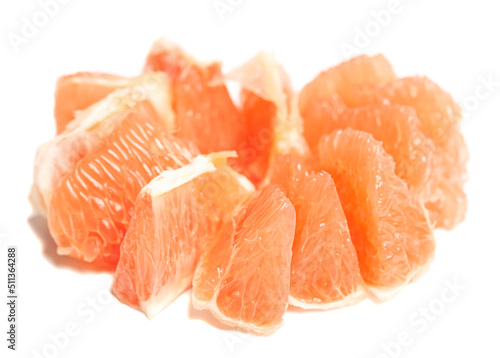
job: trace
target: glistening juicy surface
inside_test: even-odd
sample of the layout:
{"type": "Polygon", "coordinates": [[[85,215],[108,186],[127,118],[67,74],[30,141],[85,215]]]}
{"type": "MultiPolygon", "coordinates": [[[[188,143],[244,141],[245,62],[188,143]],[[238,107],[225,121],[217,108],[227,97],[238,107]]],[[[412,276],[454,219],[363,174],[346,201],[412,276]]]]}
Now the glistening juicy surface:
{"type": "Polygon", "coordinates": [[[294,239],[290,278],[290,296],[291,304],[304,308],[329,309],[357,303],[365,298],[365,293],[355,249],[351,240],[347,223],[334,183],[330,175],[323,171],[316,173],[308,173],[299,159],[291,155],[277,155],[269,170],[267,178],[271,183],[279,184],[296,209],[296,226],[294,239]]]}
{"type": "Polygon", "coordinates": [[[433,258],[435,245],[433,235],[424,210],[415,195],[395,173],[393,160],[384,150],[381,143],[375,140],[369,133],[349,129],[338,130],[322,138],[319,147],[319,156],[322,167],[332,175],[346,216],[352,240],[356,249],[362,277],[369,291],[381,301],[392,297],[409,282],[425,270],[433,258]]]}
{"type": "Polygon", "coordinates": [[[88,262],[103,263],[116,265],[119,255],[119,246],[125,234],[136,197],[144,185],[165,169],[179,167],[189,162],[196,151],[168,134],[157,118],[156,113],[150,105],[145,103],[144,107],[133,109],[113,132],[99,149],[87,155],[64,177],[52,196],[48,212],[49,229],[58,246],[58,253],[75,257],[88,262]]]}
{"type": "Polygon", "coordinates": [[[460,124],[462,115],[460,107],[453,101],[452,97],[436,84],[427,78],[418,76],[399,79],[389,83],[365,85],[355,89],[355,105],[378,104],[392,104],[405,105],[413,107],[422,123],[425,132],[442,150],[439,154],[442,158],[443,172],[440,185],[441,195],[434,203],[427,205],[431,212],[431,219],[440,227],[451,229],[459,223],[464,220],[467,207],[467,200],[463,188],[466,177],[466,166],[468,159],[468,150],[460,129],[460,124]]]}
{"type": "Polygon", "coordinates": [[[193,281],[193,303],[196,309],[210,309],[213,315],[222,322],[231,326],[235,326],[261,334],[269,334],[282,325],[282,317],[288,306],[290,275],[290,264],[292,256],[292,245],[295,228],[295,211],[293,206],[277,186],[270,185],[252,195],[243,206],[226,216],[220,230],[208,248],[200,258],[193,281]]]}
{"type": "Polygon", "coordinates": [[[245,179],[226,167],[224,155],[215,154],[208,157],[198,156],[189,164],[176,170],[169,170],[162,173],[145,187],[141,191],[136,201],[135,210],[125,237],[120,247],[120,259],[117,266],[113,287],[113,294],[124,303],[141,310],[150,318],[167,306],[180,294],[189,288],[200,252],[215,233],[224,215],[230,211],[250,193],[240,182],[247,183],[245,179]]]}
{"type": "Polygon", "coordinates": [[[351,59],[322,72],[302,89],[299,99],[299,109],[304,122],[304,135],[311,149],[315,151],[322,135],[330,133],[334,128],[329,118],[336,119],[337,111],[348,106],[353,106],[355,99],[354,88],[362,84],[382,83],[394,80],[396,76],[391,66],[383,55],[370,56],[362,55],[351,59]]]}
{"type": "Polygon", "coordinates": [[[197,145],[201,153],[206,154],[216,151],[236,149],[244,134],[245,129],[239,112],[231,100],[225,84],[220,81],[222,77],[220,63],[200,64],[176,45],[163,40],[158,40],[153,46],[147,58],[145,67],[145,71],[163,71],[172,82],[173,108],[176,115],[176,137],[191,141],[197,145]]]}
{"type": "Polygon", "coordinates": [[[100,147],[127,116],[134,115],[133,113],[146,112],[154,108],[155,112],[150,115],[155,116],[166,129],[171,129],[173,120],[172,114],[169,109],[169,93],[163,75],[144,74],[133,80],[139,82],[154,78],[158,81],[155,86],[148,88],[145,92],[143,87],[132,86],[116,90],[98,102],[78,113],[74,119],[67,126],[64,131],[39,147],[36,157],[33,176],[34,180],[31,198],[34,207],[39,213],[45,215],[53,192],[60,182],[77,164],[80,160],[100,147]]]}
{"type": "Polygon", "coordinates": [[[164,120],[168,128],[172,127],[173,117],[171,107],[170,89],[167,78],[161,73],[146,73],[136,77],[128,78],[102,73],[81,72],[60,77],[57,82],[55,94],[54,115],[56,124],[57,134],[64,132],[72,122],[70,127],[75,128],[74,121],[80,117],[80,112],[105,98],[118,89],[129,88],[133,94],[127,99],[114,98],[109,107],[117,108],[131,106],[132,102],[141,102],[147,99],[152,103],[160,118],[164,120]]]}
{"type": "Polygon", "coordinates": [[[320,120],[326,122],[324,126],[326,131],[322,135],[328,134],[335,129],[344,129],[349,128],[369,132],[376,140],[381,141],[384,148],[394,159],[396,166],[396,174],[401,177],[423,202],[433,201],[441,195],[438,186],[442,176],[442,157],[439,153],[440,149],[425,133],[421,123],[413,107],[394,105],[370,105],[362,107],[337,109],[334,104],[327,107],[324,102],[323,105],[318,104],[323,110],[323,114],[320,120]]]}
{"type": "MultiPolygon", "coordinates": [[[[307,108],[312,101],[318,98],[327,99],[333,94],[337,94],[346,105],[351,106],[355,103],[355,95],[353,92],[353,88],[361,84],[374,83],[380,83],[393,81],[396,77],[392,67],[384,56],[379,54],[372,57],[364,55],[358,56],[322,72],[303,88],[300,95],[299,106],[302,115],[307,112],[307,108]]],[[[307,117],[303,118],[307,121],[307,117]]]]}
{"type": "Polygon", "coordinates": [[[127,85],[127,79],[122,77],[108,74],[98,73],[79,72],[75,74],[63,76],[58,79],[56,87],[55,96],[54,115],[56,123],[56,130],[57,134],[62,133],[67,124],[75,118],[75,111],[82,110],[86,108],[105,97],[116,89],[127,85]]]}
{"type": "Polygon", "coordinates": [[[293,153],[302,158],[309,154],[309,149],[302,135],[302,122],[298,113],[295,95],[288,76],[277,62],[272,54],[260,53],[225,76],[227,79],[237,81],[241,86],[242,117],[246,125],[246,137],[238,147],[239,157],[235,164],[236,168],[256,184],[260,183],[264,178],[269,164],[276,153],[293,153]]]}

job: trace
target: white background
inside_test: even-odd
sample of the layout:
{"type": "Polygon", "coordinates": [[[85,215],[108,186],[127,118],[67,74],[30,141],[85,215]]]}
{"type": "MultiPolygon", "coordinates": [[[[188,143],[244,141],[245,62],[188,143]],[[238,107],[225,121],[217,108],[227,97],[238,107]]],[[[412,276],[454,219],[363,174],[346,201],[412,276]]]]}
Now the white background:
{"type": "Polygon", "coordinates": [[[373,19],[372,11],[387,9],[389,1],[222,1],[236,5],[220,19],[210,0],[196,1],[122,1],[70,0],[29,40],[19,46],[17,54],[8,38],[14,33],[20,35],[24,17],[30,19],[42,9],[36,0],[2,1],[0,8],[1,39],[0,44],[0,235],[0,295],[6,296],[6,245],[15,243],[19,250],[19,350],[13,355],[6,348],[7,313],[4,298],[0,299],[0,356],[35,357],[45,351],[47,357],[98,357],[111,356],[134,357],[226,356],[257,357],[269,356],[376,357],[384,352],[381,345],[396,341],[401,333],[407,332],[409,343],[399,351],[393,343],[394,357],[499,357],[500,287],[499,182],[500,89],[498,85],[480,100],[471,99],[483,79],[493,78],[500,82],[499,13],[491,0],[461,1],[401,0],[399,9],[378,33],[370,23],[373,19]],[[287,312],[284,327],[270,337],[260,338],[215,328],[208,314],[193,312],[187,293],[152,320],[109,297],[110,274],[93,272],[65,257],[58,257],[43,220],[33,216],[27,197],[31,183],[32,163],[37,146],[51,137],[55,130],[52,116],[54,84],[57,76],[78,71],[101,71],[130,76],[140,73],[149,46],[158,36],[165,35],[201,59],[224,59],[224,71],[244,62],[260,50],[273,51],[290,75],[297,90],[320,71],[345,59],[339,43],[352,43],[357,30],[368,26],[371,36],[362,53],[385,53],[399,75],[425,74],[451,93],[460,104],[465,101],[477,107],[464,122],[463,129],[471,154],[467,191],[470,203],[466,221],[451,232],[437,231],[438,248],[435,261],[428,273],[390,302],[380,305],[367,301],[350,308],[325,312],[287,312]],[[50,336],[65,330],[68,324],[76,326],[77,333],[54,355],[50,336]],[[463,287],[452,302],[442,304],[441,294],[447,283],[455,281],[463,287]],[[417,324],[413,321],[421,308],[430,307],[444,311],[417,324]],[[97,297],[98,307],[90,308],[88,300],[97,297]]]}

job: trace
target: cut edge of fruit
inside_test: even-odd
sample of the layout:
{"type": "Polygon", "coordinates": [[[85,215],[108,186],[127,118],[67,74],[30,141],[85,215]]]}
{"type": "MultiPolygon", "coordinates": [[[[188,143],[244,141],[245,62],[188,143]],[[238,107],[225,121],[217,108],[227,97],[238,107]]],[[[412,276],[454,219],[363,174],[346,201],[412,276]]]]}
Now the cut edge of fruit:
{"type": "Polygon", "coordinates": [[[368,295],[362,284],[359,289],[340,300],[331,302],[323,303],[318,302],[318,303],[305,302],[290,295],[289,298],[289,304],[295,307],[303,309],[312,310],[310,309],[319,310],[327,310],[340,308],[354,305],[364,300],[368,295]]]}
{"type": "Polygon", "coordinates": [[[166,308],[178,298],[182,294],[188,289],[191,284],[192,280],[192,276],[185,277],[178,281],[176,287],[168,286],[163,287],[157,295],[151,297],[147,300],[139,303],[138,309],[146,315],[148,319],[152,320],[151,319],[166,308]]]}
{"type": "Polygon", "coordinates": [[[404,283],[396,287],[386,287],[376,286],[365,283],[366,290],[371,300],[376,303],[383,303],[390,300],[396,296],[407,286],[421,277],[424,273],[428,271],[432,263],[434,258],[434,254],[429,257],[426,263],[413,272],[404,283]]]}
{"type": "Polygon", "coordinates": [[[294,154],[302,158],[307,158],[310,154],[310,148],[303,134],[303,120],[298,109],[298,97],[295,93],[290,100],[291,106],[290,114],[288,112],[288,119],[285,121],[278,119],[274,125],[277,136],[273,144],[274,153],[285,154],[294,154]]]}
{"type": "MultiPolygon", "coordinates": [[[[192,54],[183,49],[180,45],[174,41],[165,37],[161,37],[156,39],[152,46],[150,48],[148,54],[148,59],[152,56],[160,55],[166,52],[170,54],[174,53],[180,56],[185,61],[190,65],[196,66],[204,69],[212,65],[217,64],[221,66],[222,62],[220,59],[216,59],[212,60],[208,59],[199,59],[195,58],[192,54]]],[[[208,83],[209,86],[217,86],[222,84],[223,79],[219,78],[215,80],[208,83]]],[[[144,67],[147,71],[148,60],[147,59],[144,67]]]]}
{"type": "Polygon", "coordinates": [[[104,98],[85,109],[75,113],[75,119],[69,123],[61,135],[66,136],[75,132],[92,129],[98,126],[112,115],[124,110],[132,108],[138,103],[148,100],[152,105],[168,131],[175,129],[175,116],[171,105],[172,99],[171,89],[168,78],[163,73],[157,72],[149,72],[133,78],[127,79],[128,86],[117,89],[104,98]]]}
{"type": "Polygon", "coordinates": [[[60,80],[68,79],[70,83],[81,84],[94,84],[106,86],[114,88],[117,87],[123,87],[128,86],[130,82],[129,78],[101,73],[79,72],[72,75],[62,76],[60,80]]]}
{"type": "Polygon", "coordinates": [[[171,81],[163,72],[147,72],[142,75],[132,79],[133,88],[136,90],[140,89],[144,91],[146,95],[146,99],[148,99],[155,109],[160,119],[163,123],[166,129],[170,132],[176,130],[176,116],[173,107],[173,98],[171,81]]]}
{"type": "Polygon", "coordinates": [[[222,79],[237,82],[243,88],[255,94],[265,100],[274,103],[280,108],[286,107],[286,99],[285,94],[281,85],[280,72],[280,68],[275,59],[274,55],[270,53],[260,52],[248,61],[227,73],[222,79]],[[263,83],[255,84],[256,79],[261,79],[263,83]],[[247,73],[253,73],[249,79],[247,73]]]}
{"type": "Polygon", "coordinates": [[[37,185],[32,185],[28,198],[35,213],[45,218],[47,217],[47,210],[44,204],[43,203],[43,197],[37,185]]]}
{"type": "Polygon", "coordinates": [[[190,62],[194,63],[195,61],[194,57],[181,48],[177,43],[165,37],[158,37],[154,42],[149,51],[149,55],[151,55],[164,52],[166,50],[179,53],[190,62]]]}
{"type": "Polygon", "coordinates": [[[258,335],[269,335],[273,333],[283,326],[285,320],[281,319],[280,323],[272,326],[268,326],[264,327],[255,325],[251,323],[245,322],[230,318],[223,314],[220,310],[216,302],[217,295],[207,302],[198,300],[193,294],[192,296],[192,303],[194,308],[198,310],[209,310],[212,315],[222,323],[228,326],[238,328],[247,331],[251,331],[258,335]]]}
{"type": "Polygon", "coordinates": [[[162,195],[193,180],[197,177],[206,173],[215,171],[216,168],[208,156],[203,155],[199,155],[192,160],[192,162],[176,170],[167,170],[162,172],[148,183],[141,191],[150,195],[153,199],[162,195]]]}
{"type": "Polygon", "coordinates": [[[244,89],[251,92],[264,100],[273,103],[276,109],[272,123],[273,131],[275,135],[272,146],[272,153],[292,153],[304,158],[311,153],[303,135],[303,122],[298,109],[298,95],[291,89],[291,84],[286,81],[287,77],[282,68],[277,62],[274,56],[270,53],[260,52],[250,60],[225,75],[223,79],[237,82],[244,89]],[[247,73],[252,73],[252,76],[248,76],[247,73]]]}
{"type": "Polygon", "coordinates": [[[253,191],[254,187],[246,177],[230,169],[227,163],[227,159],[237,157],[236,151],[225,151],[213,153],[206,155],[199,155],[193,159],[191,163],[175,170],[167,170],[162,172],[144,187],[141,191],[148,193],[153,199],[180,186],[185,184],[206,173],[213,172],[218,168],[225,167],[235,176],[242,187],[249,191],[253,191]]]}

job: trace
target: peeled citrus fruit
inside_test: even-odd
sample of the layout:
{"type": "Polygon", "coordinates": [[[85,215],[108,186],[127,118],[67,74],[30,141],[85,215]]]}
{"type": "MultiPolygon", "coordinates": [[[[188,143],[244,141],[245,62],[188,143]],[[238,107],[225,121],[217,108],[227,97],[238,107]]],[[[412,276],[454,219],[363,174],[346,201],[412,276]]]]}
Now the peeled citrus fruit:
{"type": "Polygon", "coordinates": [[[307,172],[303,163],[293,155],[282,155],[278,154],[270,168],[267,178],[272,184],[279,184],[296,209],[296,222],[290,278],[290,303],[301,308],[327,309],[340,307],[357,303],[366,297],[355,249],[351,240],[347,223],[333,180],[329,174],[323,171],[316,173],[307,172]]]}
{"type": "Polygon", "coordinates": [[[295,228],[295,210],[291,203],[276,185],[269,185],[251,195],[243,204],[232,213],[227,214],[218,233],[201,256],[193,280],[193,304],[196,309],[209,309],[216,318],[228,325],[237,327],[260,334],[269,334],[282,326],[282,317],[288,307],[290,276],[290,264],[292,256],[292,245],[295,228]]]}
{"type": "Polygon", "coordinates": [[[243,117],[246,124],[247,137],[238,147],[239,157],[235,166],[255,183],[260,183],[264,178],[270,162],[275,153],[291,153],[303,158],[308,155],[309,149],[302,135],[302,123],[297,109],[296,98],[290,80],[282,68],[278,64],[272,54],[260,53],[244,64],[233,70],[225,76],[226,79],[235,81],[242,86],[241,97],[243,117]]]}
{"type": "MultiPolygon", "coordinates": [[[[56,123],[56,131],[58,135],[65,130],[66,126],[78,116],[78,112],[87,108],[104,98],[117,89],[128,87],[134,87],[133,97],[137,101],[145,97],[157,87],[161,87],[165,91],[166,79],[164,75],[160,73],[150,73],[136,77],[129,78],[103,73],[80,72],[75,74],[63,76],[58,79],[56,86],[55,96],[54,115],[56,123]]],[[[160,116],[172,116],[168,113],[170,106],[170,101],[159,100],[154,104],[160,116]]]]}
{"type": "Polygon", "coordinates": [[[427,205],[431,210],[431,219],[436,222],[437,226],[451,229],[464,219],[467,206],[467,201],[463,188],[466,177],[466,165],[468,158],[468,151],[460,129],[460,123],[462,115],[460,107],[453,100],[449,94],[427,78],[418,76],[399,79],[389,83],[373,85],[364,85],[356,88],[354,105],[360,105],[380,103],[406,105],[414,108],[426,134],[442,149],[441,153],[436,153],[442,157],[443,174],[441,176],[441,196],[433,203],[427,205]]]}
{"type": "Polygon", "coordinates": [[[173,108],[176,115],[176,136],[194,142],[199,148],[201,153],[208,153],[216,151],[236,149],[244,134],[244,125],[239,112],[231,100],[225,84],[220,81],[222,77],[220,63],[216,62],[205,64],[198,63],[178,46],[165,40],[158,40],[153,46],[148,56],[145,67],[145,71],[162,71],[172,80],[173,108]]]}
{"type": "Polygon", "coordinates": [[[59,78],[55,95],[56,137],[41,146],[36,157],[31,200],[37,212],[46,216],[59,255],[68,255],[96,266],[116,269],[112,291],[120,301],[153,317],[192,285],[192,304],[198,310],[209,310],[217,320],[229,326],[262,335],[271,333],[280,327],[289,304],[306,309],[329,309],[354,304],[368,296],[377,301],[388,300],[425,271],[433,259],[435,247],[432,227],[451,228],[463,220],[467,205],[464,190],[468,153],[460,128],[461,110],[448,93],[424,76],[398,79],[385,56],[359,56],[320,73],[297,94],[287,74],[271,53],[261,53],[223,76],[220,62],[202,63],[170,41],[157,40],[149,51],[142,75],[130,78],[100,73],[77,73],[59,78]],[[231,80],[241,87],[239,101],[232,101],[226,85],[231,80]]]}
{"type": "MultiPolygon", "coordinates": [[[[143,112],[147,106],[147,111],[154,109],[153,115],[157,118],[161,125],[167,129],[172,128],[173,118],[167,107],[170,100],[168,88],[165,77],[161,74],[154,76],[157,80],[156,85],[145,91],[142,86],[119,89],[85,110],[78,113],[74,121],[70,122],[63,132],[44,144],[38,149],[34,169],[34,184],[32,190],[31,200],[35,208],[40,214],[45,215],[52,193],[59,184],[62,178],[68,174],[81,159],[101,146],[125,118],[135,113],[143,112]]],[[[151,74],[147,74],[141,77],[146,82],[151,74]]]]}
{"type": "Polygon", "coordinates": [[[150,103],[146,101],[126,112],[125,117],[113,127],[113,131],[99,147],[85,156],[70,169],[55,188],[51,196],[48,208],[48,222],[50,231],[57,244],[59,254],[72,256],[88,262],[115,265],[119,257],[119,246],[126,232],[136,197],[144,185],[165,169],[176,168],[188,163],[196,152],[194,148],[189,147],[179,140],[172,137],[167,131],[150,103]]]}
{"type": "Polygon", "coordinates": [[[143,188],[137,198],[133,215],[126,235],[121,245],[119,262],[117,266],[112,290],[115,296],[123,302],[142,311],[150,318],[167,306],[180,294],[190,287],[196,264],[200,253],[214,234],[225,214],[229,212],[253,190],[253,186],[247,179],[233,171],[225,164],[227,154],[219,153],[208,156],[197,156],[192,162],[178,169],[164,171],[143,188]]]}
{"type": "Polygon", "coordinates": [[[333,176],[349,227],[350,234],[357,252],[361,273],[367,288],[376,299],[383,300],[391,298],[409,282],[420,275],[429,265],[433,257],[435,245],[433,235],[423,207],[415,195],[395,173],[394,161],[384,150],[381,143],[377,141],[369,133],[348,129],[338,130],[322,138],[319,145],[319,154],[321,165],[333,176]]]}

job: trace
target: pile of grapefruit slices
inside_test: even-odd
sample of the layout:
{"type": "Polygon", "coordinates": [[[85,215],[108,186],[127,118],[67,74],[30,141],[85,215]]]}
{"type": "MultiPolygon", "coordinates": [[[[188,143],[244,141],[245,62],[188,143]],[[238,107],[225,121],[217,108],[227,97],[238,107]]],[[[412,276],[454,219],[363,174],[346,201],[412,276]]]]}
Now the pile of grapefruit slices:
{"type": "Polygon", "coordinates": [[[447,92],[425,77],[398,78],[384,56],[359,56],[322,72],[296,94],[288,77],[271,54],[261,53],[237,69],[223,75],[220,63],[201,63],[174,44],[161,39],[152,46],[143,73],[133,79],[98,73],[79,73],[59,78],[55,98],[56,136],[39,148],[36,157],[31,201],[38,213],[45,216],[59,253],[98,266],[114,268],[113,294],[122,302],[145,313],[149,318],[157,314],[191,286],[193,307],[208,310],[223,323],[259,334],[268,334],[280,327],[289,304],[306,309],[329,309],[355,304],[368,297],[378,301],[388,300],[427,270],[436,249],[432,228],[451,229],[464,219],[467,201],[463,190],[468,154],[460,129],[461,110],[447,92]],[[227,90],[226,82],[235,81],[241,89],[239,101],[233,101],[227,90]]]}

